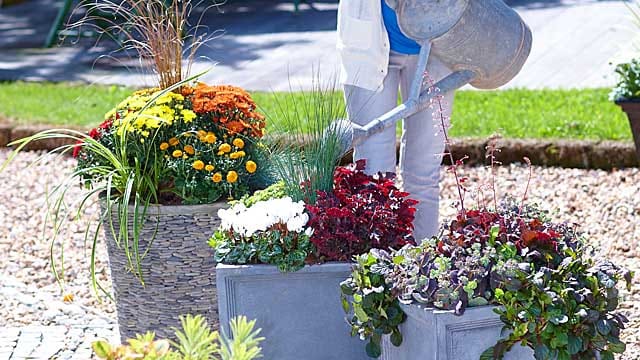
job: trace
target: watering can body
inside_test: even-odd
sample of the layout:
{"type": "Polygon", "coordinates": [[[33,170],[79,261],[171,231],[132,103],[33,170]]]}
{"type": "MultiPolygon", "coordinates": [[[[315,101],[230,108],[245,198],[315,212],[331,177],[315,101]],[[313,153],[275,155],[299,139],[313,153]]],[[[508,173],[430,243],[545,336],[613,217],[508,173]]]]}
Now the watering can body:
{"type": "Polygon", "coordinates": [[[530,53],[532,41],[531,31],[518,14],[501,0],[388,0],[397,12],[399,25],[404,34],[420,43],[431,42],[431,55],[438,57],[454,71],[469,70],[475,74],[470,83],[473,87],[484,89],[494,89],[507,83],[520,71],[530,53]]]}

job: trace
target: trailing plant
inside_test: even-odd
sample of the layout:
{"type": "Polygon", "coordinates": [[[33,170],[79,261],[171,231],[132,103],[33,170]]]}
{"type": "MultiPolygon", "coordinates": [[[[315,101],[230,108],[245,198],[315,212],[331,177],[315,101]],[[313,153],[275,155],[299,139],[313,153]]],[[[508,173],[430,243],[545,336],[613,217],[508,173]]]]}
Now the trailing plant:
{"type": "Polygon", "coordinates": [[[612,359],[614,353],[624,352],[625,346],[619,336],[627,319],[617,311],[619,298],[617,287],[623,280],[630,289],[633,273],[605,260],[595,260],[594,255],[575,225],[568,223],[554,223],[538,206],[525,203],[531,177],[531,163],[526,159],[529,175],[522,200],[518,202],[508,197],[498,205],[494,175],[495,155],[498,151],[495,137],[489,140],[487,156],[491,164],[490,184],[477,187],[477,208],[465,207],[465,196],[469,190],[465,185],[466,179],[456,171],[463,159],[455,160],[449,149],[447,130],[448,119],[444,117],[441,95],[435,94],[436,108],[452,165],[448,169],[455,177],[459,199],[457,216],[442,225],[439,234],[417,246],[407,245],[397,250],[374,250],[358,257],[351,276],[341,284],[345,310],[351,317],[352,332],[368,342],[366,349],[368,355],[375,358],[381,355],[381,338],[388,334],[393,345],[399,346],[403,341],[399,326],[406,318],[399,304],[422,304],[427,307],[449,310],[461,316],[467,307],[486,304],[500,305],[497,311],[508,335],[482,354],[481,359],[500,359],[516,342],[532,348],[537,360],[556,359],[578,360],[599,358],[612,359]],[[482,193],[488,188],[491,192],[490,201],[482,193]]]}
{"type": "MultiPolygon", "coordinates": [[[[209,243],[215,250],[215,258],[217,262],[236,264],[269,264],[276,265],[282,272],[295,271],[303,267],[308,256],[315,251],[309,239],[313,230],[307,224],[309,217],[305,210],[305,204],[301,201],[295,202],[289,197],[281,197],[272,199],[260,200],[246,207],[245,202],[237,202],[231,208],[219,210],[218,214],[221,220],[220,228],[215,233],[209,243]]],[[[272,193],[269,189],[266,194],[272,193]]],[[[256,196],[262,197],[264,193],[256,196]]]]}
{"type": "Polygon", "coordinates": [[[618,298],[617,285],[623,278],[629,288],[632,273],[609,262],[593,260],[592,252],[572,225],[551,223],[542,210],[532,205],[521,208],[515,201],[505,201],[495,210],[471,209],[443,226],[441,234],[416,246],[408,246],[392,251],[376,250],[359,257],[351,277],[341,284],[347,311],[354,314],[350,321],[354,333],[369,341],[366,351],[373,358],[381,355],[380,341],[383,334],[391,335],[392,344],[399,346],[403,340],[398,327],[405,317],[398,305],[416,303],[435,308],[452,311],[461,316],[467,307],[487,304],[502,305],[496,310],[510,335],[485,352],[482,359],[499,359],[515,344],[519,343],[534,348],[536,359],[593,359],[597,351],[606,358],[625,349],[618,336],[627,319],[617,312],[618,298]]]}
{"type": "Polygon", "coordinates": [[[354,164],[336,168],[333,180],[333,189],[329,191],[318,191],[316,203],[306,205],[311,217],[308,225],[314,230],[311,241],[317,248],[316,257],[321,261],[350,261],[354,255],[362,254],[373,248],[399,248],[406,244],[415,244],[412,232],[416,201],[408,198],[408,193],[400,191],[394,183],[395,175],[392,173],[369,175],[364,172],[366,161],[360,160],[354,164]]]}
{"type": "MultiPolygon", "coordinates": [[[[362,340],[367,342],[365,350],[368,356],[375,358],[381,356],[382,352],[381,344],[383,336],[388,335],[393,345],[400,346],[402,342],[402,335],[398,327],[406,320],[406,315],[401,308],[398,298],[391,290],[385,278],[386,271],[392,269],[393,259],[388,251],[373,249],[366,253],[355,257],[355,263],[352,268],[351,276],[341,283],[341,299],[344,311],[352,318],[348,319],[351,329],[351,336],[357,336],[362,340]]],[[[398,250],[398,255],[406,251],[419,252],[418,248],[406,246],[398,250]]]]}
{"type": "Polygon", "coordinates": [[[134,339],[127,340],[128,345],[114,346],[103,340],[96,341],[91,345],[95,354],[99,359],[114,360],[131,360],[135,359],[152,360],[207,360],[211,359],[224,360],[251,360],[261,357],[260,343],[265,339],[258,336],[261,330],[255,328],[255,320],[249,321],[243,316],[232,319],[230,324],[231,330],[231,339],[224,334],[220,335],[217,331],[212,332],[204,318],[200,315],[195,316],[187,315],[180,318],[182,329],[174,329],[176,334],[177,342],[164,339],[156,340],[154,332],[148,332],[143,335],[139,335],[134,339]]]}

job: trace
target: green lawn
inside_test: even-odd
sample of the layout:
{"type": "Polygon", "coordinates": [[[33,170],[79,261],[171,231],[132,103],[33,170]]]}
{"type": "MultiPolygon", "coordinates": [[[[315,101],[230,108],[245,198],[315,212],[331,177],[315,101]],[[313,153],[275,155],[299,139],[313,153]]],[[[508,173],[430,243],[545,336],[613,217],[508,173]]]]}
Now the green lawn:
{"type": "MultiPolygon", "coordinates": [[[[607,98],[609,89],[554,90],[535,90],[515,89],[499,91],[460,91],[456,94],[451,134],[455,136],[476,137],[486,137],[497,131],[505,137],[516,138],[559,138],[627,140],[632,138],[625,114],[607,98]]],[[[130,93],[131,89],[113,86],[80,85],[41,83],[5,82],[0,84],[0,117],[19,124],[33,123],[87,127],[94,126],[100,122],[107,111],[130,93]]],[[[283,94],[257,92],[252,95],[265,114],[279,114],[277,97],[283,104],[283,94]]],[[[291,96],[303,98],[304,93],[296,93],[291,96]]],[[[340,97],[340,92],[334,95],[340,97]]]]}

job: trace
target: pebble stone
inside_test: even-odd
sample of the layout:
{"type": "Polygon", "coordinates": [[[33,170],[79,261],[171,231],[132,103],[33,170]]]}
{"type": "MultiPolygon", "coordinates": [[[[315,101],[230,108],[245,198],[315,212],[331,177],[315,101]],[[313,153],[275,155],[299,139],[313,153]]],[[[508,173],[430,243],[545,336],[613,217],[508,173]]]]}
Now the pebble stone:
{"type": "MultiPolygon", "coordinates": [[[[84,228],[98,217],[99,205],[92,202],[80,215],[79,219],[70,216],[59,239],[64,239],[64,291],[55,281],[50,268],[50,245],[51,227],[46,227],[43,238],[45,195],[52,186],[70,174],[74,166],[74,159],[45,156],[44,163],[26,168],[41,152],[25,152],[16,157],[13,163],[0,174],[0,252],[4,260],[0,263],[0,360],[16,358],[16,348],[23,354],[45,342],[55,349],[63,338],[64,345],[55,356],[60,359],[76,358],[74,353],[86,351],[87,338],[106,335],[115,339],[115,305],[105,300],[99,301],[92,290],[89,273],[89,247],[84,240],[84,228]],[[62,295],[68,293],[75,295],[72,304],[62,302],[62,295]]],[[[594,247],[598,256],[610,258],[640,274],[640,169],[622,169],[611,171],[533,167],[527,201],[540,203],[545,208],[550,209],[553,220],[580,223],[581,229],[594,247]]],[[[631,321],[621,335],[628,345],[625,354],[616,358],[620,360],[640,360],[640,282],[636,276],[631,291],[622,291],[621,310],[631,321]]],[[[528,181],[529,168],[515,164],[496,168],[496,190],[498,197],[508,194],[521,198],[528,181]]],[[[442,170],[440,211],[443,218],[453,215],[456,211],[452,206],[457,197],[453,176],[442,170]]],[[[97,252],[97,278],[106,289],[111,289],[105,245],[101,235],[97,252]]],[[[469,178],[467,184],[490,185],[491,174],[488,169],[481,167],[460,168],[461,175],[469,178]]],[[[78,185],[69,192],[69,200],[80,199],[83,191],[78,185]]],[[[471,191],[466,196],[466,206],[473,206],[479,197],[471,191]]],[[[8,150],[0,148],[0,165],[8,157],[8,150]]],[[[54,253],[58,255],[62,244],[58,241],[53,247],[54,253]]]]}

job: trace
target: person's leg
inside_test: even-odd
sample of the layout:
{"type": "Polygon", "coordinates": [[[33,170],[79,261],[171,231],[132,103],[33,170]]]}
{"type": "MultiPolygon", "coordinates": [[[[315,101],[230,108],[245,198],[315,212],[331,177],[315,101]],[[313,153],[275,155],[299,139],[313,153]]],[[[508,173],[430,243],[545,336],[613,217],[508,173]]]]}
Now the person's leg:
{"type": "MultiPolygon", "coordinates": [[[[417,242],[437,234],[439,225],[438,221],[439,207],[439,185],[440,167],[444,145],[444,138],[441,126],[441,120],[437,102],[433,106],[404,120],[400,156],[400,172],[403,182],[403,189],[410,193],[410,197],[419,201],[416,212],[414,234],[417,242]]],[[[405,67],[400,71],[400,84],[403,100],[408,97],[412,80],[416,69],[417,56],[412,56],[405,67]]],[[[452,72],[441,62],[431,55],[427,67],[427,72],[430,78],[436,82],[452,72]]],[[[453,104],[453,92],[444,94],[442,104],[444,110],[442,114],[448,123],[453,104]]]]}
{"type": "MultiPolygon", "coordinates": [[[[348,117],[351,122],[360,125],[365,125],[375,118],[396,107],[399,82],[400,65],[398,62],[404,60],[399,56],[390,55],[390,57],[390,63],[388,73],[384,81],[383,89],[379,92],[372,91],[350,85],[345,85],[344,93],[348,117]]],[[[396,172],[396,129],[394,125],[368,138],[354,148],[354,160],[367,159],[366,172],[370,174],[380,172],[396,172]]]]}

